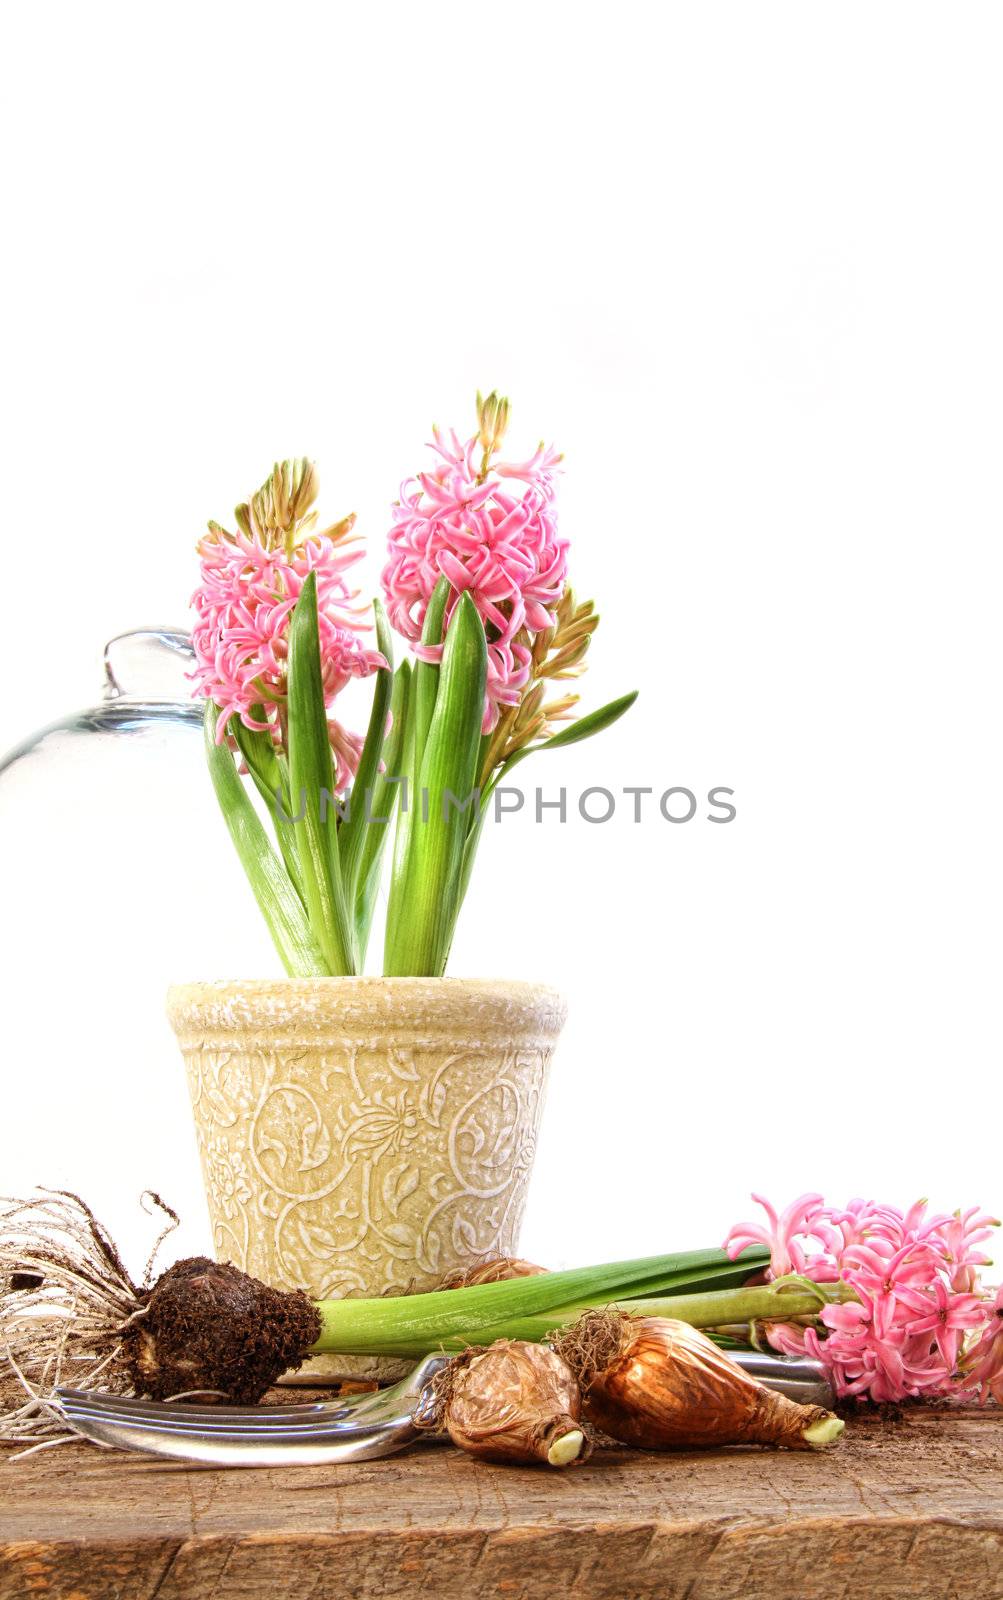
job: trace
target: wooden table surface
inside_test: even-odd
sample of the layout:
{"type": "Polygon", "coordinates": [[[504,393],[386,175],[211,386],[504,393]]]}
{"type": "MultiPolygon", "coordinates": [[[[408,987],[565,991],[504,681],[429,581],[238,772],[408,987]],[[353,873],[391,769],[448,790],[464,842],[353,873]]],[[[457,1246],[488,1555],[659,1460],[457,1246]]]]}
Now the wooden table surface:
{"type": "Polygon", "coordinates": [[[326,1468],[228,1470],[192,1468],[73,1443],[14,1463],[0,1453],[0,1598],[6,1600],[317,1600],[414,1595],[433,1600],[478,1596],[515,1600],[568,1595],[587,1600],[935,1600],[999,1600],[1003,1595],[1003,1419],[997,1411],[950,1413],[912,1409],[895,1422],[866,1418],[852,1422],[840,1448],[823,1455],[735,1450],[662,1456],[602,1450],[583,1468],[559,1471],[491,1467],[446,1446],[420,1446],[389,1460],[326,1468]]]}

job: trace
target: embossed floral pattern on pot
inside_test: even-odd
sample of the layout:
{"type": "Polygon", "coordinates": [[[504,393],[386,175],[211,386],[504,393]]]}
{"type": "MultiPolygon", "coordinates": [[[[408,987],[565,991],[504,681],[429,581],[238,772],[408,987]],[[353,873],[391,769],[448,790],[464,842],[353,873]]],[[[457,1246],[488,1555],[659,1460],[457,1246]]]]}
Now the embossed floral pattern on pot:
{"type": "Polygon", "coordinates": [[[535,1149],[549,1059],[564,1018],[564,1003],[552,991],[525,984],[439,979],[346,979],[188,985],[172,990],[168,1009],[185,1057],[216,1252],[280,1287],[304,1287],[317,1298],[382,1294],[432,1286],[444,1272],[496,1254],[515,1254],[535,1149]]]}

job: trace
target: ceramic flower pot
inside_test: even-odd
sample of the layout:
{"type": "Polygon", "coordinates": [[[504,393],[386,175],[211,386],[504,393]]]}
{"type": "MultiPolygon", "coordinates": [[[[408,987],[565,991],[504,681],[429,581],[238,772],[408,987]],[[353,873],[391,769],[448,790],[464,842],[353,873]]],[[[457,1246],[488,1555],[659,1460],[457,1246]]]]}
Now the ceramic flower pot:
{"type": "MultiPolygon", "coordinates": [[[[446,1272],[496,1254],[515,1254],[551,1055],[565,1016],[565,1002],[552,990],[518,982],[409,978],[326,978],[189,984],[171,988],[167,1009],[185,1059],[216,1253],[280,1288],[301,1287],[318,1299],[429,1288],[446,1272]]],[[[325,1361],[339,1370],[372,1371],[374,1362],[325,1361]]]]}

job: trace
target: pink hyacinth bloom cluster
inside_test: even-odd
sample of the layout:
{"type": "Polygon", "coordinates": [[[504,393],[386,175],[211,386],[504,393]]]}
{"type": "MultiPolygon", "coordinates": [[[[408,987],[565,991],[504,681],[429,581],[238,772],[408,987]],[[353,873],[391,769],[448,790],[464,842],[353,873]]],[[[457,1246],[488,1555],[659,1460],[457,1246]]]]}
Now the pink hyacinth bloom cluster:
{"type": "Polygon", "coordinates": [[[968,1352],[966,1360],[966,1389],[977,1394],[984,1401],[992,1398],[996,1403],[1003,1404],[1003,1285],[995,1295],[985,1330],[968,1352]]]}
{"type": "MultiPolygon", "coordinates": [[[[248,728],[269,732],[279,746],[282,741],[282,719],[287,693],[289,622],[307,576],[316,573],[320,650],[325,700],[328,708],[351,678],[365,676],[386,664],[379,652],[365,647],[358,634],[366,627],[344,575],[362,553],[324,535],[311,535],[288,551],[283,541],[274,542],[259,532],[230,534],[215,526],[199,545],[201,585],[191,600],[198,617],[193,633],[196,691],[221,707],[215,738],[222,743],[235,716],[248,728]]],[[[364,740],[346,730],[335,717],[328,717],[337,788],[344,788],[357,768],[364,740]]]]}
{"type": "Polygon", "coordinates": [[[981,1249],[999,1222],[976,1208],[952,1215],[928,1215],[925,1201],[903,1212],[893,1206],[853,1199],[843,1210],[825,1205],[822,1195],[806,1193],[779,1214],[762,1196],[752,1196],[766,1214],[766,1223],[741,1223],[729,1233],[724,1245],[732,1259],[750,1244],[766,1245],[771,1251],[770,1279],[796,1273],[822,1284],[843,1281],[853,1289],[856,1299],[820,1309],[821,1329],[793,1324],[768,1324],[767,1336],[776,1349],[789,1354],[806,1354],[824,1363],[837,1394],[887,1402],[934,1395],[1003,1400],[1003,1289],[993,1302],[980,1283],[979,1268],[991,1262],[981,1249]]]}
{"type": "Polygon", "coordinates": [[[552,624],[552,611],[563,594],[567,579],[567,541],[558,534],[556,499],[557,451],[542,446],[530,460],[520,463],[475,461],[480,435],[462,443],[455,432],[433,429],[433,448],[440,459],[433,468],[404,483],[388,537],[389,558],[382,575],[388,613],[397,631],[413,642],[420,660],[439,661],[443,646],[422,646],[420,640],[428,602],[442,575],[451,584],[446,623],[462,591],[470,594],[483,620],[489,645],[484,731],[494,728],[502,707],[517,706],[530,677],[532,638],[552,624]]]}

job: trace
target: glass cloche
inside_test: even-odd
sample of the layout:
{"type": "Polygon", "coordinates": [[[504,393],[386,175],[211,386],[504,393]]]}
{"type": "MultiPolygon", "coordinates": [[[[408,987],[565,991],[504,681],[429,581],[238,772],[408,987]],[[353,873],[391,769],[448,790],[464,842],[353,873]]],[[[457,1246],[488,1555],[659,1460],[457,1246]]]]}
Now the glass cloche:
{"type": "Polygon", "coordinates": [[[168,1254],[208,1249],[210,1241],[184,1069],[163,1009],[168,984],[198,978],[277,975],[281,970],[216,803],[204,759],[201,710],[186,679],[192,660],[188,634],[163,627],[124,633],[105,647],[105,694],[99,703],[32,734],[0,760],[0,903],[3,909],[3,1137],[0,1143],[0,1192],[19,1195],[40,1184],[77,1190],[124,1244],[130,1266],[140,1272],[155,1228],[137,1206],[141,1191],[152,1187],[181,1213],[182,1223],[168,1254]]]}

